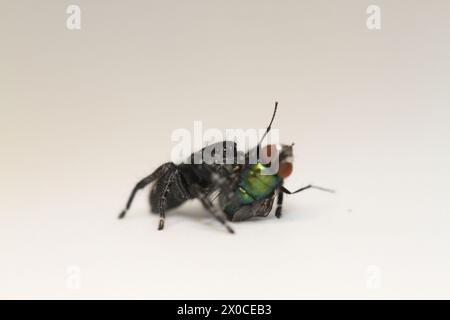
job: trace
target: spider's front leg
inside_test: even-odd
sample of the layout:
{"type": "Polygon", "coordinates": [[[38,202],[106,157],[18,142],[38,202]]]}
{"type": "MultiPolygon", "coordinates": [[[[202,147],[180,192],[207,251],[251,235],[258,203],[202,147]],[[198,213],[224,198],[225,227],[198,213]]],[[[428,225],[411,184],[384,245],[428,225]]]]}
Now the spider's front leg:
{"type": "Polygon", "coordinates": [[[200,191],[197,189],[196,191],[197,197],[201,202],[203,206],[210,214],[214,216],[214,218],[218,221],[226,228],[228,232],[233,234],[234,230],[230,227],[226,220],[226,217],[217,210],[213,203],[209,198],[209,197],[205,195],[200,191]]]}

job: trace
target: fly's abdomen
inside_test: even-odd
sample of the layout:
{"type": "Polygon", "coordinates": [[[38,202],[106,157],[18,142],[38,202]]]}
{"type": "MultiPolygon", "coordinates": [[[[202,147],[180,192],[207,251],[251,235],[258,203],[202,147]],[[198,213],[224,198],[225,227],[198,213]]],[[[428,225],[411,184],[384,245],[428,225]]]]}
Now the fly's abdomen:
{"type": "MultiPolygon", "coordinates": [[[[246,169],[241,173],[237,189],[234,191],[235,201],[223,204],[224,211],[230,218],[243,206],[252,204],[256,200],[260,200],[266,198],[271,195],[276,187],[278,186],[280,178],[276,175],[263,174],[269,169],[259,162],[246,169]]],[[[221,199],[223,203],[227,199],[221,199]]]]}

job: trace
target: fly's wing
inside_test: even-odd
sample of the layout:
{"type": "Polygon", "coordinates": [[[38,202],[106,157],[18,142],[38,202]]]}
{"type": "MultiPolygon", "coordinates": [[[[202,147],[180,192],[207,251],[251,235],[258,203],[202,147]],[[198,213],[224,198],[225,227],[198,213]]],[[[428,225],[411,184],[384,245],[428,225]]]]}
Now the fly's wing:
{"type": "Polygon", "coordinates": [[[254,217],[253,208],[252,210],[252,205],[246,205],[242,206],[231,216],[228,215],[229,219],[234,222],[247,220],[253,217],[254,217]]]}
{"type": "Polygon", "coordinates": [[[272,197],[254,201],[251,205],[244,205],[239,208],[230,218],[230,220],[235,221],[242,221],[247,220],[254,217],[265,217],[270,214],[272,207],[273,207],[274,197],[272,197]]]}
{"type": "Polygon", "coordinates": [[[270,198],[266,198],[259,201],[258,200],[259,205],[255,210],[256,216],[258,216],[265,217],[269,215],[272,209],[275,197],[273,196],[270,198]]]}

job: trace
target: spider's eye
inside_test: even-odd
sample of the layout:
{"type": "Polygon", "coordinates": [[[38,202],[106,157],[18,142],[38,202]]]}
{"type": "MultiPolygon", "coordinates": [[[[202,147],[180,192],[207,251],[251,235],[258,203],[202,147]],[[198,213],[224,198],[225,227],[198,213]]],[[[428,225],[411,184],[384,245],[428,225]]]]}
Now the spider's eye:
{"type": "Polygon", "coordinates": [[[291,162],[284,161],[280,163],[278,172],[278,176],[285,178],[291,175],[291,174],[293,170],[293,166],[291,162]]]}

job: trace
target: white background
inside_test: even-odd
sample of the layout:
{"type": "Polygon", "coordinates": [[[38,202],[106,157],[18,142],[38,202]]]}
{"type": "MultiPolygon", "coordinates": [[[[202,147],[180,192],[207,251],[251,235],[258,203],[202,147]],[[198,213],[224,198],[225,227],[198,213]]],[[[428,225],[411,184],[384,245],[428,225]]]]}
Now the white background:
{"type": "Polygon", "coordinates": [[[82,30],[69,32],[65,26],[67,1],[1,2],[0,37],[1,178],[0,183],[0,298],[247,298],[450,298],[450,267],[449,144],[449,4],[445,1],[377,1],[382,9],[382,30],[369,32],[366,27],[366,8],[371,3],[363,1],[280,1],[191,1],[187,4],[169,1],[94,2],[76,1],[82,8],[82,30]],[[278,220],[272,215],[266,219],[233,224],[236,234],[230,235],[195,202],[167,214],[166,229],[157,232],[158,218],[148,213],[147,192],[140,193],[126,219],[116,220],[134,184],[170,158],[172,131],[178,128],[192,129],[194,120],[201,120],[210,128],[263,128],[269,119],[275,99],[281,103],[275,125],[284,143],[296,142],[294,174],[285,183],[292,190],[311,182],[338,190],[335,195],[312,190],[285,198],[284,218],[278,220]]]}

